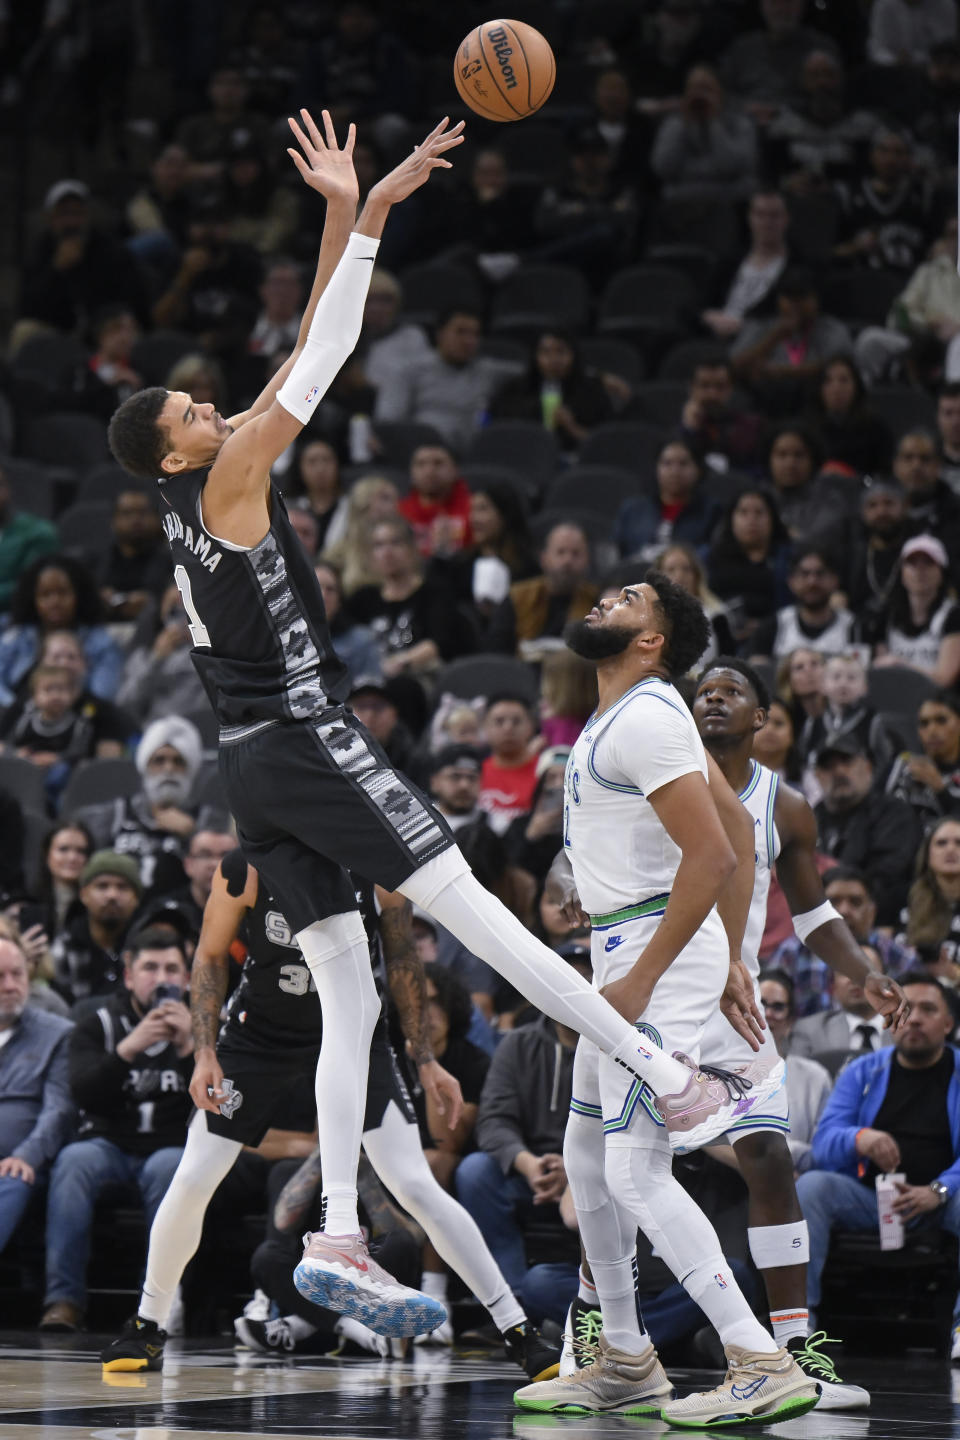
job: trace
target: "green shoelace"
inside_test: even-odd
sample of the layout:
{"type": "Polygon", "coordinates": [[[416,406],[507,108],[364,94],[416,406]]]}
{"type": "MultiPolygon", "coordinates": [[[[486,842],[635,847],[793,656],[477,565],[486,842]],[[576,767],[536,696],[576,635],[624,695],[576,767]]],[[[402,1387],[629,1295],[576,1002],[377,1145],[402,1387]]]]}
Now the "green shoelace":
{"type": "Polygon", "coordinates": [[[572,1344],[577,1360],[578,1368],[584,1368],[597,1359],[599,1351],[599,1339],[603,1328],[601,1311],[597,1309],[579,1312],[576,1319],[572,1344]]]}
{"type": "Polygon", "coordinates": [[[825,1331],[820,1330],[807,1337],[803,1349],[793,1352],[795,1360],[806,1373],[814,1375],[831,1383],[841,1384],[832,1359],[821,1351],[820,1346],[827,1344],[838,1344],[842,1342],[829,1338],[825,1331]]]}

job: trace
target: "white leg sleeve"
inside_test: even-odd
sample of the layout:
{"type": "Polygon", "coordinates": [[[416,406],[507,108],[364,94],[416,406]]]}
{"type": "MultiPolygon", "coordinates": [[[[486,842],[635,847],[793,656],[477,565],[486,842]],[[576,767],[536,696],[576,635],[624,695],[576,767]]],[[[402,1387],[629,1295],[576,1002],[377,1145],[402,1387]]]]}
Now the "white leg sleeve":
{"type": "MultiPolygon", "coordinates": [[[[377,1175],[400,1205],[417,1220],[445,1263],[464,1280],[472,1292],[488,1309],[497,1304],[498,1316],[502,1316],[502,1301],[512,1293],[472,1217],[437,1181],[424,1155],[417,1127],[407,1122],[396,1105],[390,1102],[381,1127],[363,1134],[363,1146],[377,1175]]],[[[523,1323],[525,1315],[518,1303],[514,1301],[515,1314],[510,1318],[501,1318],[501,1327],[523,1323]]]]}
{"type": "Polygon", "coordinates": [[[191,1121],[182,1158],[156,1213],[150,1233],[145,1278],[138,1314],[164,1328],[174,1294],[185,1270],[199,1245],[205,1213],[211,1198],[234,1164],[243,1147],[241,1143],[207,1132],[205,1111],[197,1111],[191,1121]]]}
{"type": "Polygon", "coordinates": [[[350,911],[310,925],[295,936],[313,977],[320,1001],[323,1019],[323,1036],[316,1074],[318,1133],[325,1204],[325,1228],[332,1233],[347,1234],[358,1232],[356,1173],[366,1101],[370,1042],[382,1006],[373,978],[367,941],[359,911],[350,911]]]}
{"type": "Polygon", "coordinates": [[[344,253],[319,300],[304,348],[275,397],[283,407],[304,425],[309,421],[318,403],[357,344],[362,324],[364,307],[379,241],[354,232],[349,236],[344,253]]]}
{"type": "Polygon", "coordinates": [[[632,1025],[620,1015],[574,969],[534,937],[510,911],[478,882],[457,850],[449,850],[413,873],[398,889],[452,932],[469,950],[492,966],[543,1013],[582,1034],[645,1080],[656,1094],[681,1092],[690,1081],[690,1071],[666,1053],[646,1047],[632,1025]]]}

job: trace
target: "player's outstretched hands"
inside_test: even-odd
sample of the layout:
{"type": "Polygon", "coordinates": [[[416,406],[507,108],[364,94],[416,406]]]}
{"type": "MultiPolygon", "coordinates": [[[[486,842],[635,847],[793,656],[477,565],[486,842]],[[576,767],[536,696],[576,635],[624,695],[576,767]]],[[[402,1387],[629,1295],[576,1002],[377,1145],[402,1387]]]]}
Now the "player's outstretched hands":
{"type": "Polygon", "coordinates": [[[896,1033],[901,1030],[909,1014],[910,1006],[900,986],[888,976],[883,974],[870,973],[863,982],[864,994],[876,1011],[884,1016],[885,1027],[896,1033]]]}
{"type": "Polygon", "coordinates": [[[370,193],[391,204],[401,201],[426,182],[433,170],[439,168],[451,168],[451,162],[442,158],[445,152],[461,144],[463,140],[464,121],[460,121],[449,130],[449,117],[444,117],[419,145],[397,166],[373,186],[370,193]]]}
{"type": "Polygon", "coordinates": [[[727,983],[719,1002],[721,1011],[731,1025],[756,1051],[760,1050],[766,1022],[756,1003],[753,985],[749,972],[740,960],[730,964],[727,983]]]}
{"type": "Polygon", "coordinates": [[[339,198],[357,203],[359,198],[359,186],[353,164],[353,153],[357,129],[351,122],[342,150],[338,145],[332,120],[327,109],[321,112],[325,139],[307,109],[303,108],[299,111],[303,126],[291,117],[287,121],[303,152],[290,147],[288,151],[305,182],[328,200],[339,198]]]}

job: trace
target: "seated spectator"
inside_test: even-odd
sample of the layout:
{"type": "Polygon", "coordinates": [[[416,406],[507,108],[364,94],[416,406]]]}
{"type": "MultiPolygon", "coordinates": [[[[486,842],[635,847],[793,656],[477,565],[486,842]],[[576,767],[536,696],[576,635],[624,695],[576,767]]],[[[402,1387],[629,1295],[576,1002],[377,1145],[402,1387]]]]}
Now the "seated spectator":
{"type": "Polygon", "coordinates": [[[784,271],[777,287],[777,314],[769,320],[759,318],[747,321],[734,342],[731,352],[735,376],[750,388],[768,413],[783,414],[799,407],[803,402],[808,384],[815,378],[823,362],[830,357],[851,351],[852,341],[846,326],[839,320],[821,312],[818,288],[812,271],[797,267],[784,271]]]}
{"type": "Polygon", "coordinates": [[[220,196],[209,191],[194,201],[187,245],[182,254],[180,264],[167,289],[153,302],[152,317],[155,326],[182,330],[196,337],[206,353],[224,359],[245,353],[247,337],[256,319],[255,299],[261,277],[261,261],[255,249],[229,239],[230,216],[220,196]]]}
{"type": "Polygon", "coordinates": [[[614,163],[607,143],[597,126],[589,124],[579,126],[567,140],[567,172],[559,183],[544,186],[534,220],[538,243],[530,258],[541,262],[569,264],[581,269],[597,290],[614,270],[627,259],[636,226],[637,196],[634,185],[614,177],[614,163]]]}
{"type": "Polygon", "coordinates": [[[395,484],[385,477],[372,475],[358,479],[349,491],[346,526],[343,538],[326,548],[322,557],[337,566],[342,576],[344,594],[348,599],[359,587],[377,583],[378,577],[371,560],[371,533],[378,521],[396,516],[398,512],[399,493],[395,484]]]}
{"type": "Polygon", "coordinates": [[[429,754],[433,756],[448,745],[467,746],[474,748],[482,747],[482,722],[486,707],[486,698],[480,694],[470,698],[460,697],[445,691],[440,697],[431,719],[427,739],[429,754]]]}
{"type": "Polygon", "coordinates": [[[154,291],[164,288],[176,269],[187,234],[191,209],[188,152],[180,144],[168,143],[150,163],[149,176],[126,204],[125,218],[129,233],[127,246],[151,278],[154,291]]]}
{"type": "MultiPolygon", "coordinates": [[[[493,1057],[481,1095],[476,1128],[477,1150],[462,1161],[456,1175],[456,1196],[476,1221],[509,1285],[521,1297],[527,1268],[523,1226],[534,1208],[557,1205],[567,1185],[563,1159],[563,1134],[571,1095],[573,1056],[578,1036],[545,1016],[505,1035],[493,1057]]],[[[578,946],[578,959],[570,961],[578,973],[589,979],[589,959],[578,946]]]]}
{"type": "Polygon", "coordinates": [[[810,420],[822,444],[825,471],[848,479],[888,471],[892,459],[893,437],[885,422],[868,404],[863,379],[854,361],[847,355],[827,359],[816,380],[810,420]]]}
{"type": "Polygon", "coordinates": [[[467,1038],[471,1023],[471,998],[465,985],[452,970],[436,962],[425,966],[429,1043],[435,1059],[460,1082],[465,1105],[459,1122],[453,1133],[419,1086],[414,1097],[424,1151],[435,1176],[445,1188],[451,1189],[454,1173],[464,1153],[472,1147],[478,1107],[489,1064],[488,1056],[467,1038]]]}
{"type": "MultiPolygon", "coordinates": [[[[858,869],[845,865],[833,865],[823,873],[824,893],[847,924],[859,944],[875,951],[880,958],[880,968],[886,974],[898,979],[913,963],[912,953],[876,927],[877,904],[867,877],[858,869]]],[[[794,1016],[806,1017],[832,1008],[834,996],[833,973],[794,933],[782,942],[771,957],[771,964],[787,975],[795,989],[794,1016]]]]}
{"type": "Polygon", "coordinates": [[[347,667],[352,679],[379,676],[381,667],[381,648],[376,635],[370,627],[355,622],[343,605],[341,576],[335,566],[322,560],[314,567],[323,598],[327,621],[335,652],[347,667]]]}
{"type": "Polygon", "coordinates": [[[100,849],[92,854],[80,874],[78,884],[79,907],[68,907],[63,927],[52,940],[53,988],[71,1005],[92,996],[102,996],[115,989],[121,973],[121,953],[124,940],[143,893],[139,868],[131,856],[100,849]]]}
{"type": "Polygon", "coordinates": [[[28,959],[20,942],[3,933],[0,937],[0,1034],[4,1058],[0,1071],[0,1255],[4,1251],[34,1196],[45,1188],[51,1164],[70,1134],[75,1116],[68,1071],[68,1036],[73,1027],[68,1019],[42,1011],[31,1003],[28,959]]]}
{"type": "Polygon", "coordinates": [[[755,191],[749,202],[747,217],[750,239],[749,248],[732,273],[726,275],[722,303],[701,313],[700,320],[718,339],[727,340],[739,334],[745,321],[773,313],[777,286],[790,260],[786,239],[790,218],[785,200],[778,190],[761,188],[755,191]]]}
{"type": "Polygon", "coordinates": [[[797,1173],[808,1168],[815,1129],[833,1086],[831,1075],[819,1062],[805,1055],[795,1053],[791,1041],[795,1017],[793,984],[789,976],[780,970],[772,968],[760,972],[760,990],[765,1019],[781,1053],[787,1059],[786,1084],[791,1129],[785,1138],[797,1173]]]}
{"type": "Polygon", "coordinates": [[[106,700],[112,699],[118,687],[122,666],[122,653],[105,625],[101,623],[102,607],[91,574],[79,561],[68,555],[53,555],[38,559],[21,573],[11,606],[9,627],[0,636],[0,705],[11,705],[17,687],[37,660],[45,637],[52,631],[71,630],[82,645],[87,667],[87,685],[94,695],[106,700]]]}
{"type": "Polygon", "coordinates": [[[108,848],[136,861],[144,891],[163,893],[184,883],[182,860],[189,838],[197,827],[195,813],[189,808],[193,787],[203,761],[201,736],[193,723],[175,714],[153,721],[143,733],[134,757],[141,779],[141,789],[131,796],[81,807],[73,817],[87,826],[98,848],[108,848]]]}
{"type": "Polygon", "coordinates": [[[939,391],[937,399],[937,428],[941,461],[940,476],[956,494],[960,494],[960,381],[953,380],[943,385],[939,391]]]}
{"type": "Polygon", "coordinates": [[[597,71],[592,91],[592,122],[599,131],[608,147],[613,163],[613,176],[619,179],[635,176],[638,166],[642,174],[645,170],[645,158],[651,150],[650,122],[639,110],[630,77],[624,69],[608,66],[597,71]]]}
{"type": "Polygon", "coordinates": [[[209,703],[201,680],[192,661],[192,642],[180,592],[176,584],[170,584],[163,594],[158,607],[152,606],[143,615],[135,630],[117,694],[118,704],[135,718],[139,726],[144,727],[161,718],[199,712],[209,703]]]}
{"type": "MultiPolygon", "coordinates": [[[[82,904],[79,897],[80,877],[94,850],[92,838],[86,828],[74,821],[59,821],[52,826],[44,837],[38,876],[31,879],[30,892],[35,902],[27,912],[21,911],[21,919],[33,919],[47,944],[64,929],[69,919],[78,914],[82,904]]],[[[31,930],[24,920],[23,938],[31,939],[31,930]]]]}
{"type": "MultiPolygon", "coordinates": [[[[715,655],[732,653],[735,645],[729,617],[724,603],[709,587],[704,565],[694,547],[684,542],[674,542],[654,558],[654,566],[699,600],[710,622],[711,636],[706,650],[691,669],[696,672],[715,655]]],[[[603,593],[604,597],[618,593],[623,585],[633,583],[636,578],[636,567],[630,562],[623,562],[607,579],[603,593]]]]}
{"type": "Polygon", "coordinates": [[[408,720],[410,711],[409,687],[413,687],[423,708],[426,703],[420,686],[412,677],[401,675],[387,679],[360,675],[354,681],[348,699],[349,706],[386,753],[392,765],[406,771],[412,763],[415,751],[415,736],[408,720]]]}
{"type": "Polygon", "coordinates": [[[428,786],[432,800],[450,828],[455,832],[481,818],[484,813],[479,804],[481,779],[482,754],[475,745],[463,743],[453,743],[445,746],[434,754],[430,763],[428,786]]]}
{"type": "Polygon", "coordinates": [[[241,70],[230,64],[213,70],[209,78],[207,94],[210,104],[210,110],[189,116],[180,123],[174,139],[189,155],[189,177],[192,182],[215,182],[221,177],[231,141],[238,137],[250,137],[266,145],[270,137],[269,125],[265,118],[248,108],[249,86],[241,70]]]}
{"type": "Polygon", "coordinates": [[[681,430],[684,438],[716,468],[750,469],[757,461],[760,442],[760,417],[745,407],[741,399],[736,396],[731,362],[725,353],[718,351],[716,356],[699,361],[694,367],[687,399],[681,413],[681,430]]]}
{"type": "Polygon", "coordinates": [[[837,972],[834,977],[833,996],[834,1004],[831,1009],[819,1011],[797,1020],[793,1028],[790,1050],[791,1056],[801,1055],[820,1060],[834,1073],[840,1069],[840,1052],[868,1053],[894,1042],[891,1032],[884,1028],[883,1017],[878,1014],[865,996],[862,986],[837,972]]]}
{"type": "Polygon", "coordinates": [[[788,598],[786,576],[789,552],[789,539],[774,498],[767,489],[751,488],[743,491],[728,508],[708,554],[707,563],[711,589],[727,606],[728,618],[737,647],[747,645],[760,620],[786,603],[788,598]]]}
{"type": "Polygon", "coordinates": [[[960,1230],[960,1203],[957,1198],[960,1179],[960,1135],[957,1124],[960,1089],[957,1052],[947,1043],[955,1022],[942,985],[921,973],[904,975],[901,982],[911,1006],[908,1018],[890,1045],[854,1061],[841,1073],[814,1135],[812,1169],[798,1178],[797,1193],[809,1231],[810,1253],[807,1270],[807,1295],[812,1325],[821,1297],[821,1280],[833,1232],[879,1233],[875,1177],[894,1171],[907,1177],[892,1208],[911,1229],[940,1227],[956,1235],[960,1230]]]}
{"type": "Polygon", "coordinates": [[[960,951],[960,820],[946,816],[936,821],[924,837],[916,858],[916,878],[910,888],[905,917],[905,942],[916,950],[919,959],[929,965],[945,958],[956,964],[960,951]]]}
{"type": "Polygon", "coordinates": [[[412,421],[432,426],[453,450],[460,454],[467,446],[477,427],[478,417],[488,410],[492,396],[509,373],[502,362],[478,354],[483,325],[480,316],[462,307],[444,311],[437,321],[433,348],[422,358],[386,374],[378,390],[374,410],[374,421],[412,421]]]}
{"type": "Polygon", "coordinates": [[[316,438],[308,439],[298,451],[291,476],[284,484],[284,496],[296,498],[304,497],[318,527],[318,550],[328,550],[342,541],[346,533],[349,501],[342,488],[339,458],[335,449],[328,441],[316,438]]]}
{"type": "Polygon", "coordinates": [[[132,487],[118,495],[114,503],[109,547],[98,556],[91,566],[98,584],[103,605],[111,622],[136,620],[151,598],[158,602],[171,581],[171,564],[156,505],[152,496],[142,489],[132,487]]]}
{"type": "Polygon", "coordinates": [[[957,15],[955,6],[948,0],[876,0],[870,11],[870,25],[867,46],[868,59],[874,64],[888,66],[923,66],[930,58],[931,47],[937,43],[955,39],[957,32],[957,15]]]}
{"type": "Polygon", "coordinates": [[[833,251],[834,259],[869,268],[913,272],[926,254],[936,235],[938,201],[932,183],[917,170],[912,142],[908,136],[889,126],[880,126],[873,136],[866,172],[850,183],[840,183],[837,188],[840,208],[837,224],[837,241],[833,251]]]}
{"type": "Polygon", "coordinates": [[[805,544],[822,534],[836,540],[837,533],[844,522],[846,503],[834,485],[817,479],[823,456],[818,437],[802,422],[786,421],[777,426],[770,435],[766,456],[766,466],[782,520],[793,542],[805,544]]]}
{"type": "Polygon", "coordinates": [[[509,418],[535,421],[555,433],[562,452],[575,452],[583,443],[591,429],[612,417],[614,408],[603,382],[597,375],[584,370],[575,340],[567,333],[547,329],[538,336],[526,374],[504,384],[491,403],[490,412],[493,419],[509,418]]]}
{"type": "Polygon", "coordinates": [[[855,618],[849,610],[834,604],[833,599],[839,588],[839,577],[834,560],[821,548],[806,546],[796,552],[788,576],[788,585],[796,603],[780,608],[774,616],[758,625],[750,642],[752,654],[780,659],[799,649],[812,649],[826,655],[848,650],[852,642],[855,618]]]}
{"type": "Polygon", "coordinates": [[[348,120],[355,120],[385,148],[405,146],[408,129],[407,117],[416,102],[416,87],[419,74],[401,40],[389,29],[380,11],[368,0],[351,0],[337,9],[333,25],[325,29],[322,41],[307,51],[296,93],[305,95],[304,103],[318,115],[321,103],[328,107],[336,123],[345,126],[348,120]]]}
{"type": "Polygon", "coordinates": [[[189,353],[176,362],[167,375],[164,383],[167,390],[183,390],[190,394],[195,403],[211,403],[219,410],[228,410],[226,382],[223,370],[216,360],[202,353],[189,353]]]}
{"type": "Polygon", "coordinates": [[[798,103],[801,95],[801,74],[805,59],[812,51],[824,49],[827,42],[823,32],[802,26],[805,0],[761,0],[760,8],[762,27],[739,36],[724,52],[721,58],[721,73],[728,90],[742,99],[770,109],[786,103],[798,103]]]}
{"type": "Polygon", "coordinates": [[[12,347],[39,326],[78,335],[90,316],[107,305],[124,304],[144,326],[149,319],[144,278],[135,260],[123,244],[95,224],[89,187],[79,180],[63,179],[51,186],[44,199],[44,228],[23,266],[19,308],[22,324],[14,333],[12,347]]]}
{"type": "Polygon", "coordinates": [[[824,797],[815,809],[819,832],[819,849],[840,863],[862,869],[878,899],[880,924],[893,924],[904,904],[920,829],[912,809],[906,802],[874,790],[875,768],[872,760],[852,734],[828,743],[815,757],[815,775],[824,797]]]}
{"type": "MultiPolygon", "coordinates": [[[[149,914],[143,918],[143,923],[164,924],[166,912],[178,912],[189,922],[192,942],[200,935],[204,911],[218,866],[223,857],[238,847],[236,834],[226,815],[222,820],[212,812],[190,838],[183,864],[187,884],[156,896],[149,906],[149,914]]],[[[194,942],[188,945],[188,958],[192,961],[194,942]]],[[[170,924],[176,929],[180,928],[171,913],[170,924]]]]}
{"type": "Polygon", "coordinates": [[[409,459],[410,490],[400,501],[398,507],[400,513],[413,529],[421,556],[426,559],[455,553],[471,543],[470,522],[471,498],[469,488],[460,473],[452,452],[444,445],[420,444],[409,459]]]}
{"type": "Polygon", "coordinates": [[[292,350],[297,343],[304,304],[304,289],[302,272],[296,261],[281,256],[268,261],[259,291],[261,307],[247,342],[247,348],[250,353],[267,357],[292,350]]]}
{"type": "Polygon", "coordinates": [[[567,649],[546,655],[541,666],[540,679],[539,716],[540,731],[547,746],[572,747],[597,704],[597,687],[595,667],[567,649]]]}
{"type": "Polygon", "coordinates": [[[491,751],[482,764],[479,802],[497,833],[504,834],[514,817],[530,812],[537,777],[538,751],[534,744],[537,728],[530,704],[523,697],[504,694],[490,697],[484,721],[484,738],[491,751]]]}
{"type": "Polygon", "coordinates": [[[368,387],[377,392],[392,375],[426,359],[430,353],[429,341],[421,325],[401,320],[403,293],[400,284],[390,272],[375,265],[364,307],[363,324],[357,349],[347,365],[356,388],[368,387]]]}
{"type": "Polygon", "coordinates": [[[147,1232],[180,1159],[191,1105],[187,1088],[192,1074],[193,1042],[189,1009],[184,1002],[190,976],[181,944],[170,928],[156,925],[133,935],[124,951],[124,990],[78,1020],[70,1039],[70,1081],[73,1098],[80,1111],[79,1138],[60,1151],[51,1174],[46,1221],[46,1286],[41,1331],[73,1332],[83,1327],[87,1295],[86,1276],[95,1206],[104,1188],[118,1185],[140,1193],[147,1232]]]}
{"type": "MultiPolygon", "coordinates": [[[[68,671],[78,690],[77,708],[91,728],[95,747],[95,755],[99,758],[118,758],[124,755],[137,727],[131,717],[117,704],[94,695],[87,687],[87,662],[77,632],[69,630],[55,630],[44,633],[36,665],[49,665],[68,671]]],[[[21,683],[16,697],[4,716],[5,724],[12,726],[21,718],[30,693],[30,675],[29,671],[21,683]]]]}
{"type": "Polygon", "coordinates": [[[434,554],[428,575],[435,575],[452,588],[461,604],[471,607],[483,621],[489,619],[496,604],[505,599],[513,582],[530,578],[538,573],[524,505],[517,488],[508,482],[491,481],[471,492],[469,500],[469,524],[471,543],[451,554],[434,554]]]}
{"type": "Polygon", "coordinates": [[[528,811],[515,817],[503,834],[509,856],[514,863],[534,877],[538,890],[542,887],[552,864],[563,844],[564,789],[565,768],[570,752],[569,745],[553,745],[540,752],[535,765],[535,784],[528,811]]]}
{"type": "Polygon", "coordinates": [[[311,563],[316,562],[319,546],[319,528],[317,521],[306,500],[295,500],[290,502],[287,512],[290,523],[311,563]]]}
{"type": "Polygon", "coordinates": [[[872,759],[878,776],[885,780],[897,747],[902,744],[901,738],[892,731],[867,699],[868,677],[866,668],[857,654],[840,654],[827,656],[823,670],[822,689],[827,704],[819,716],[807,718],[798,740],[798,747],[804,760],[819,754],[822,749],[841,736],[853,735],[872,759]]]}
{"type": "Polygon", "coordinates": [[[793,717],[789,706],[780,697],[772,697],[767,712],[766,722],[754,738],[753,753],[755,758],[789,784],[797,786],[802,778],[802,763],[796,744],[793,717]]]}
{"type": "Polygon", "coordinates": [[[8,713],[0,723],[0,748],[28,760],[43,772],[45,788],[49,809],[55,811],[74,765],[81,760],[93,758],[97,747],[92,724],[80,705],[80,689],[72,672],[65,668],[40,662],[30,673],[30,695],[16,720],[11,721],[8,713]]]}
{"type": "Polygon", "coordinates": [[[850,110],[846,96],[846,78],[840,59],[830,51],[819,49],[808,52],[800,72],[800,100],[795,106],[787,105],[776,114],[766,129],[764,150],[767,168],[781,177],[784,188],[794,194],[827,193],[832,183],[853,178],[858,170],[862,150],[877,128],[877,117],[865,109],[850,110]]]}
{"type": "Polygon", "coordinates": [[[85,362],[75,367],[71,373],[69,406],[98,416],[107,423],[118,405],[143,386],[142,377],[133,369],[131,361],[133,348],[140,334],[140,328],[133,313],[123,306],[109,305],[102,308],[92,319],[89,327],[93,350],[85,362]]]}
{"type": "Polygon", "coordinates": [[[0,463],[0,616],[10,609],[20,575],[36,561],[55,552],[59,546],[59,538],[54,524],[26,511],[22,511],[14,504],[9,481],[0,463]]]}
{"type": "Polygon", "coordinates": [[[864,487],[861,496],[859,521],[854,527],[847,593],[850,606],[864,624],[885,611],[893,587],[898,579],[901,547],[910,534],[905,493],[896,479],[871,477],[864,487]]]}
{"type": "Polygon", "coordinates": [[[702,455],[685,439],[668,439],[662,447],[656,461],[656,497],[640,494],[625,501],[620,509],[614,529],[614,538],[622,557],[650,561],[658,550],[671,541],[685,541],[696,547],[707,544],[719,517],[718,505],[709,496],[702,455]]]}
{"type": "Polygon", "coordinates": [[[761,1002],[767,1026],[780,1054],[785,1057],[790,1053],[793,1026],[796,1018],[794,980],[788,973],[776,965],[762,968],[759,977],[761,1002]]]}
{"type": "Polygon", "coordinates": [[[534,239],[534,203],[540,187],[513,184],[507,157],[492,144],[477,150],[468,174],[458,180],[456,172],[439,220],[442,235],[450,249],[443,252],[477,267],[491,282],[497,283],[515,270],[523,253],[529,251],[534,239]]]}
{"type": "Polygon", "coordinates": [[[437,669],[441,660],[450,660],[476,648],[470,624],[453,603],[449,592],[435,580],[425,580],[413,528],[400,515],[374,523],[370,534],[371,558],[380,583],[359,587],[348,599],[349,614],[374,632],[381,650],[381,667],[385,676],[428,673],[437,669]]]}
{"type": "Polygon", "coordinates": [[[822,686],[825,657],[821,651],[804,646],[798,646],[780,661],[777,668],[777,691],[789,710],[795,733],[800,733],[808,717],[817,717],[823,712],[826,702],[822,686]]]}
{"type": "Polygon", "coordinates": [[[513,583],[509,594],[494,610],[485,642],[490,650],[510,654],[519,653],[525,659],[541,658],[549,650],[559,648],[563,631],[568,621],[582,619],[595,603],[598,589],[589,579],[590,553],[588,538],[575,522],[560,521],[552,526],[545,537],[539,556],[540,575],[513,583]]]}
{"type": "Polygon", "coordinates": [[[715,71],[705,64],[691,68],[686,77],[680,111],[661,120],[651,155],[651,167],[661,182],[663,195],[669,199],[699,199],[725,201],[745,199],[755,187],[758,156],[756,130],[750,117],[731,104],[715,71]]]}
{"type": "Polygon", "coordinates": [[[905,492],[907,501],[907,519],[914,534],[921,531],[937,537],[945,548],[952,563],[960,562],[960,500],[940,474],[940,461],[935,438],[926,430],[912,430],[901,435],[894,458],[893,473],[905,492]]]}
{"type": "Polygon", "coordinates": [[[901,551],[899,577],[893,588],[885,611],[876,627],[867,626],[867,636],[875,641],[874,666],[906,666],[928,676],[939,686],[945,688],[952,686],[960,675],[960,612],[949,577],[949,562],[946,549],[935,535],[921,534],[907,540],[901,551]]]}
{"type": "Polygon", "coordinates": [[[250,247],[266,257],[283,251],[291,242],[297,230],[300,210],[298,193],[277,181],[266,158],[270,152],[252,136],[241,136],[235,133],[228,142],[220,191],[228,217],[227,234],[232,243],[250,247]]]}
{"type": "Polygon", "coordinates": [[[867,325],[856,335],[855,350],[858,364],[868,384],[872,385],[894,376],[925,383],[945,374],[948,381],[960,379],[960,279],[957,272],[957,216],[952,214],[944,224],[941,234],[917,265],[905,288],[892,304],[884,325],[867,325]]]}
{"type": "Polygon", "coordinates": [[[944,690],[921,703],[917,715],[916,726],[921,748],[920,755],[903,751],[894,761],[886,786],[888,792],[908,801],[924,823],[945,815],[960,815],[960,695],[953,691],[944,690]]]}

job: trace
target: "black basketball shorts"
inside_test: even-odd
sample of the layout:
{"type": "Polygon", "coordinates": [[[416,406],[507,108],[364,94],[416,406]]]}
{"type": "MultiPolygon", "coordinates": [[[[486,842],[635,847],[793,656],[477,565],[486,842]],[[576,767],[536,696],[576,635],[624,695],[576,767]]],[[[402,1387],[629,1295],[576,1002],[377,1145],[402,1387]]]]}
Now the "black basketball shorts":
{"type": "MultiPolygon", "coordinates": [[[[309,1116],[311,1129],[315,1112],[314,1085],[318,1048],[306,1050],[232,1050],[226,1045],[218,1046],[217,1055],[224,1074],[244,1098],[230,1118],[207,1111],[205,1115],[208,1132],[252,1146],[258,1145],[269,1128],[301,1129],[309,1116]]],[[[363,1126],[364,1132],[380,1128],[390,1103],[394,1101],[407,1123],[416,1124],[416,1113],[384,1025],[379,1023],[371,1041],[366,1105],[363,1126]]],[[[328,1103],[335,1107],[338,1098],[332,1094],[328,1103]]]]}
{"type": "Polygon", "coordinates": [[[449,828],[423,792],[394,768],[383,750],[351,713],[338,707],[309,722],[265,723],[220,731],[219,767],[244,854],[281,905],[295,933],[319,920],[357,908],[354,889],[346,872],[349,868],[390,890],[455,843],[449,828]]]}

